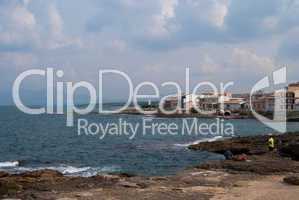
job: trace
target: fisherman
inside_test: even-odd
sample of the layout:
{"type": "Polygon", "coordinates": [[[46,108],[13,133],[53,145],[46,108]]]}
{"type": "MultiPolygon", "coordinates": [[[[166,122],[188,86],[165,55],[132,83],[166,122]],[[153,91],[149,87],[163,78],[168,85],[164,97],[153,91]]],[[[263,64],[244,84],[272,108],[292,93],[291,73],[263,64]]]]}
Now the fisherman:
{"type": "Polygon", "coordinates": [[[224,156],[226,160],[232,160],[233,158],[233,153],[229,150],[228,150],[224,152],[224,156]]]}
{"type": "Polygon", "coordinates": [[[268,147],[269,151],[273,151],[275,148],[275,141],[273,137],[274,136],[270,136],[270,138],[268,140],[268,147]]]}

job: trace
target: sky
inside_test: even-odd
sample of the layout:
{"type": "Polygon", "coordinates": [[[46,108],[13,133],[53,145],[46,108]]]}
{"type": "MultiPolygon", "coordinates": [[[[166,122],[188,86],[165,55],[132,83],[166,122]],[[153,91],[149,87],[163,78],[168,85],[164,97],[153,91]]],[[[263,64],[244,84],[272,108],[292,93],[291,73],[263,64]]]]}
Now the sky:
{"type": "MultiPolygon", "coordinates": [[[[20,73],[30,69],[45,69],[50,67],[56,70],[63,70],[66,76],[59,81],[88,81],[96,85],[98,78],[98,71],[102,69],[115,69],[120,70],[128,74],[136,85],[144,80],[160,84],[166,81],[174,81],[183,85],[185,80],[184,74],[186,67],[190,67],[191,82],[211,81],[216,83],[234,81],[234,86],[230,89],[235,92],[249,91],[252,86],[260,79],[270,74],[276,69],[287,66],[288,81],[293,82],[299,80],[299,0],[142,0],[8,0],[0,0],[0,104],[12,104],[12,86],[14,81],[20,73]]],[[[24,83],[22,90],[22,97],[27,103],[36,104],[45,101],[45,82],[43,78],[34,77],[24,83]]],[[[125,99],[128,94],[126,83],[119,76],[106,77],[104,98],[108,101],[114,101],[125,99]]],[[[77,96],[84,99],[84,90],[77,96]]]]}

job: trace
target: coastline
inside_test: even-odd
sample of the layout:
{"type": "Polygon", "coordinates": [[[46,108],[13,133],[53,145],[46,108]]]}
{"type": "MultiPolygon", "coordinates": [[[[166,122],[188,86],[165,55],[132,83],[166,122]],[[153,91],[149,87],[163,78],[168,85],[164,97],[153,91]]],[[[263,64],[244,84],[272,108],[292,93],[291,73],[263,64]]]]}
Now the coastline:
{"type": "MultiPolygon", "coordinates": [[[[149,112],[156,112],[158,113],[148,115],[153,117],[162,118],[194,118],[211,119],[218,118],[231,120],[229,119],[256,119],[256,118],[251,112],[241,113],[232,113],[231,115],[227,116],[223,115],[215,114],[206,115],[197,113],[182,113],[164,114],[160,112],[156,109],[150,109],[146,108],[148,109],[144,109],[144,111],[149,112]]],[[[136,115],[140,115],[149,116],[147,115],[145,114],[132,107],[131,107],[117,114],[136,115]]],[[[298,111],[294,111],[287,114],[287,121],[290,122],[298,122],[299,120],[299,113],[298,111]]],[[[273,118],[273,113],[263,112],[265,113],[259,113],[265,116],[271,118],[273,118]]]]}
{"type": "Polygon", "coordinates": [[[180,172],[176,175],[172,176],[152,177],[135,176],[127,174],[115,174],[99,175],[87,178],[64,176],[58,172],[50,170],[35,171],[16,175],[0,172],[0,195],[4,198],[33,199],[62,199],[64,198],[73,199],[154,199],[232,199],[246,191],[252,193],[246,194],[248,199],[259,199],[260,197],[256,195],[263,190],[262,195],[267,191],[266,187],[274,193],[283,190],[289,194],[284,197],[292,197],[289,195],[298,195],[298,186],[290,186],[283,183],[283,178],[290,175],[299,175],[299,162],[291,159],[297,159],[297,151],[292,152],[289,146],[294,143],[299,142],[299,133],[290,133],[276,136],[276,141],[280,141],[275,152],[267,152],[266,142],[267,136],[260,136],[236,138],[219,141],[209,142],[205,142],[188,147],[196,151],[202,150],[217,153],[223,153],[224,150],[231,150],[235,155],[246,153],[248,159],[244,162],[231,160],[219,161],[210,161],[191,169],[180,172]],[[281,189],[276,191],[274,187],[278,187],[281,189]]]}

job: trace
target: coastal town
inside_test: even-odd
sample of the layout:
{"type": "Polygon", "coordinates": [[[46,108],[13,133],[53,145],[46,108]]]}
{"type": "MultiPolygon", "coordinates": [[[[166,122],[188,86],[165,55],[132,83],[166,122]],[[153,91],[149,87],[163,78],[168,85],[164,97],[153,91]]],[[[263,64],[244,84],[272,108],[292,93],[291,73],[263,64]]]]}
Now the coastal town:
{"type": "Polygon", "coordinates": [[[289,84],[284,91],[281,91],[269,93],[261,91],[256,93],[250,97],[250,94],[234,94],[226,92],[222,94],[207,93],[197,94],[199,95],[190,94],[170,97],[164,101],[164,108],[167,110],[175,110],[177,114],[193,114],[198,113],[202,115],[232,116],[239,116],[250,115],[251,111],[252,110],[270,115],[273,115],[273,111],[286,111],[290,115],[299,112],[299,82],[295,83],[289,84]],[[276,100],[278,102],[279,108],[275,103],[276,100]]]}
{"type": "Polygon", "coordinates": [[[299,0],[105,0],[0,0],[0,200],[299,200],[299,0]]]}

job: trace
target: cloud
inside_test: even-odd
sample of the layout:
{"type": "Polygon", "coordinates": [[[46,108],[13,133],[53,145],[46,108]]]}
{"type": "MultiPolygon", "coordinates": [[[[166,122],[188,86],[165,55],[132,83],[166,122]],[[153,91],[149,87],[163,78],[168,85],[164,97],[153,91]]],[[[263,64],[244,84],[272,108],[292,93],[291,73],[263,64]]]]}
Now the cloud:
{"type": "Polygon", "coordinates": [[[49,25],[49,30],[50,30],[48,38],[47,45],[46,46],[50,49],[55,49],[69,46],[73,45],[77,46],[81,46],[82,45],[80,39],[72,37],[66,36],[63,31],[64,29],[64,23],[62,18],[58,10],[54,4],[51,4],[48,9],[49,25]]]}
{"type": "Polygon", "coordinates": [[[206,53],[200,61],[199,67],[201,71],[204,75],[208,75],[215,74],[220,71],[221,71],[221,64],[218,63],[214,60],[213,60],[211,56],[207,54],[206,53]]]}
{"type": "MultiPolygon", "coordinates": [[[[215,1],[202,0],[198,1],[182,0],[164,0],[142,1],[142,3],[133,0],[129,1],[122,0],[120,3],[114,3],[100,2],[95,5],[99,7],[98,14],[92,18],[90,20],[87,25],[87,31],[101,33],[110,32],[134,45],[151,49],[156,47],[156,49],[165,48],[170,48],[176,46],[180,46],[180,41],[189,40],[190,32],[197,38],[203,38],[210,37],[210,33],[216,29],[223,28],[224,24],[224,20],[228,9],[228,4],[226,0],[215,1]],[[207,33],[205,37],[200,34],[201,30],[207,33]]],[[[217,30],[215,34],[219,34],[217,30]]]]}
{"type": "MultiPolygon", "coordinates": [[[[182,9],[182,11],[178,10],[178,12],[182,12],[183,15],[184,13],[184,18],[194,19],[193,20],[194,23],[195,21],[197,25],[207,25],[214,26],[220,28],[224,25],[226,14],[227,16],[228,8],[228,1],[226,0],[221,0],[217,1],[215,0],[209,1],[205,0],[201,0],[199,1],[180,1],[180,8],[178,9],[182,9]]],[[[183,21],[181,21],[181,23],[186,23],[183,21]]]]}
{"type": "Polygon", "coordinates": [[[299,26],[297,27],[292,29],[286,34],[284,36],[279,48],[279,55],[281,55],[281,57],[288,60],[292,60],[299,61],[299,53],[298,55],[299,49],[299,26]]]}
{"type": "Polygon", "coordinates": [[[159,82],[169,79],[182,82],[185,67],[190,66],[193,80],[238,80],[247,83],[267,74],[276,64],[292,66],[292,75],[298,74],[299,31],[299,0],[252,0],[248,1],[234,0],[123,0],[116,1],[106,0],[71,1],[49,0],[0,0],[0,69],[6,79],[14,79],[17,72],[32,67],[52,67],[65,70],[66,74],[71,73],[68,78],[73,81],[83,79],[95,81],[97,77],[95,73],[101,68],[114,68],[122,70],[133,76],[138,81],[149,79],[159,82]]]}
{"type": "Polygon", "coordinates": [[[170,31],[171,33],[171,28],[176,28],[168,26],[169,20],[175,17],[175,9],[178,4],[178,0],[163,0],[165,1],[161,1],[161,8],[160,13],[157,14],[152,16],[151,23],[149,27],[148,28],[149,36],[152,37],[169,37],[170,31]]]}
{"type": "Polygon", "coordinates": [[[64,23],[62,18],[57,8],[53,3],[49,4],[44,4],[48,6],[48,12],[42,14],[46,14],[46,16],[38,15],[28,7],[36,1],[24,0],[21,1],[13,0],[10,1],[4,1],[4,3],[0,4],[0,51],[4,52],[17,51],[33,51],[39,49],[55,49],[70,46],[80,46],[81,44],[79,38],[72,37],[65,35],[64,30],[64,23]]]}
{"type": "Polygon", "coordinates": [[[261,35],[270,33],[268,29],[265,29],[265,21],[269,20],[271,17],[279,15],[281,10],[280,9],[283,5],[283,1],[279,0],[265,0],[261,1],[259,0],[243,1],[233,0],[230,4],[228,12],[228,15],[226,19],[226,23],[229,28],[229,30],[233,37],[243,38],[247,38],[251,39],[261,35]]]}
{"type": "Polygon", "coordinates": [[[33,1],[31,0],[23,0],[24,5],[27,6],[33,1]]]}
{"type": "Polygon", "coordinates": [[[122,0],[117,3],[104,1],[95,3],[98,8],[98,14],[92,17],[87,24],[87,30],[94,33],[102,33],[109,32],[130,43],[130,44],[154,50],[176,48],[192,44],[198,45],[207,42],[238,43],[250,39],[254,39],[260,37],[265,37],[269,34],[273,34],[277,32],[281,32],[282,21],[287,19],[286,15],[289,2],[288,0],[267,0],[263,1],[255,0],[243,2],[236,0],[155,0],[148,2],[132,0],[122,0]]]}
{"type": "Polygon", "coordinates": [[[2,4],[0,8],[0,16],[1,14],[0,21],[1,26],[0,33],[0,51],[24,51],[29,50],[33,48],[37,45],[38,41],[38,35],[36,32],[37,22],[36,24],[36,19],[33,13],[31,12],[23,5],[15,1],[11,1],[11,3],[2,4]]]}
{"type": "MultiPolygon", "coordinates": [[[[251,50],[246,49],[235,48],[232,53],[231,62],[232,66],[234,66],[238,68],[237,70],[243,71],[247,72],[249,70],[253,72],[264,74],[266,73],[270,73],[274,70],[275,66],[273,61],[272,59],[267,57],[259,56],[254,52],[251,50]]],[[[231,69],[232,72],[235,69],[231,69]]]]}

